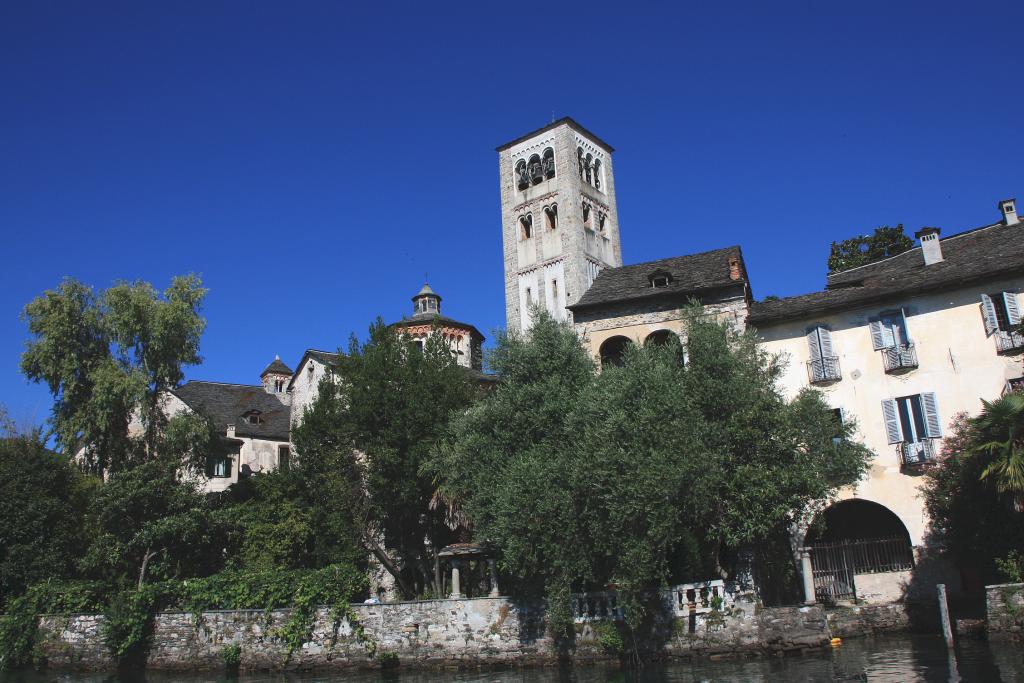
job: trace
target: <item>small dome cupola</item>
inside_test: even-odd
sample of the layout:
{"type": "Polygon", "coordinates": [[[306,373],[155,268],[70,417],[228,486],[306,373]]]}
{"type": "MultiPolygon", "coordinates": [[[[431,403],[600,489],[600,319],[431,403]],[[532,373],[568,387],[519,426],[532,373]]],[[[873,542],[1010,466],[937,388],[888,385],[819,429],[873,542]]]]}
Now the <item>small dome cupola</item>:
{"type": "Polygon", "coordinates": [[[275,356],[275,358],[260,374],[261,382],[265,390],[269,393],[281,394],[285,392],[287,383],[293,373],[291,369],[281,361],[280,356],[275,356]]]}
{"type": "Polygon", "coordinates": [[[436,294],[429,285],[425,283],[421,289],[412,299],[414,306],[414,315],[439,315],[441,298],[440,295],[436,294]]]}

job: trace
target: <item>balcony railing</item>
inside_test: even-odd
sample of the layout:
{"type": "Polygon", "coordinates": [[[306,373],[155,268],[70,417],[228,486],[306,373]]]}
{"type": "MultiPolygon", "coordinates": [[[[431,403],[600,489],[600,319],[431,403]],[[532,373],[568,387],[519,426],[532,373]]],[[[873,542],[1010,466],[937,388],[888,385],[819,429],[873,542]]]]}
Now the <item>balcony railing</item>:
{"type": "Polygon", "coordinates": [[[1024,334],[1017,331],[1006,331],[1000,330],[995,333],[997,351],[1000,353],[1011,352],[1024,349],[1024,334]]]}
{"type": "Polygon", "coordinates": [[[904,442],[899,445],[899,449],[902,465],[907,466],[918,466],[934,462],[938,452],[937,439],[927,438],[917,442],[904,442]]]}
{"type": "Polygon", "coordinates": [[[902,344],[882,349],[885,371],[888,373],[909,369],[918,368],[918,363],[915,346],[912,344],[902,344]]]}
{"type": "Polygon", "coordinates": [[[831,356],[812,360],[807,362],[809,381],[813,384],[841,380],[841,373],[838,356],[831,356]]]}

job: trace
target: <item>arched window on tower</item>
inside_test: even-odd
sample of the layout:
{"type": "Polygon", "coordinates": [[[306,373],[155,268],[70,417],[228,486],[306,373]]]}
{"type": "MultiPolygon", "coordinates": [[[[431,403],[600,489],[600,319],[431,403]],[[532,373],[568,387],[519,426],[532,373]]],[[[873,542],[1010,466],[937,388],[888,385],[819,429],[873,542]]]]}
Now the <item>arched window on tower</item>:
{"type": "Polygon", "coordinates": [[[592,222],[592,211],[591,207],[588,203],[584,202],[582,206],[583,220],[584,228],[592,230],[593,229],[592,222]]]}
{"type": "Polygon", "coordinates": [[[603,233],[606,225],[607,214],[603,212],[598,212],[598,231],[603,233]]]}
{"type": "Polygon", "coordinates": [[[578,147],[577,151],[578,161],[579,174],[581,179],[585,178],[584,177],[584,165],[585,167],[584,153],[582,147],[578,147]]]}
{"type": "Polygon", "coordinates": [[[586,182],[592,184],[592,180],[593,158],[591,154],[587,154],[584,161],[585,176],[586,182]]]}
{"type": "Polygon", "coordinates": [[[548,148],[544,150],[542,160],[542,168],[545,179],[553,179],[555,176],[555,166],[554,153],[552,148],[548,148]]]}
{"type": "Polygon", "coordinates": [[[521,238],[523,241],[532,237],[532,226],[533,222],[532,218],[532,214],[527,214],[519,218],[521,232],[521,238]]]}
{"type": "Polygon", "coordinates": [[[543,179],[543,174],[541,160],[539,155],[534,154],[530,158],[528,164],[529,176],[533,185],[539,184],[543,179]]]}
{"type": "Polygon", "coordinates": [[[601,160],[595,160],[593,170],[593,183],[595,188],[599,190],[601,189],[601,160]]]}
{"type": "Polygon", "coordinates": [[[557,204],[552,204],[544,209],[546,221],[546,226],[548,230],[555,230],[557,227],[557,221],[558,217],[557,212],[557,204]]]}
{"type": "Polygon", "coordinates": [[[527,189],[529,186],[529,175],[527,169],[527,164],[525,160],[520,160],[515,167],[515,176],[517,184],[517,188],[521,191],[527,189]]]}

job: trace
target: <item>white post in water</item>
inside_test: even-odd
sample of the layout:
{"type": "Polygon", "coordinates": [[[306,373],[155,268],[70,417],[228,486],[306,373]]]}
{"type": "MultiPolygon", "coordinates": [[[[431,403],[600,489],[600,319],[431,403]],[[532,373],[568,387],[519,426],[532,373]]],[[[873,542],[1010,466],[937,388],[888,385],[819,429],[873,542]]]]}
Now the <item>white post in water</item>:
{"type": "Polygon", "coordinates": [[[943,632],[948,648],[954,648],[954,640],[952,627],[949,613],[946,590],[945,584],[937,584],[939,607],[943,632]]]}
{"type": "Polygon", "coordinates": [[[813,569],[810,552],[810,548],[805,547],[801,547],[799,551],[801,562],[801,570],[805,597],[804,604],[808,605],[812,605],[816,603],[813,573],[813,569]]]}

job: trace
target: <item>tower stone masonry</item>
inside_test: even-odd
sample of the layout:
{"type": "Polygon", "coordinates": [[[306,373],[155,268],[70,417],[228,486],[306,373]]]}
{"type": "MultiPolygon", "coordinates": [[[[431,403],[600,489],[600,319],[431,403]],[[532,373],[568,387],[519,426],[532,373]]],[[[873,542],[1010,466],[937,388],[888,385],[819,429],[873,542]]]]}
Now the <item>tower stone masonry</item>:
{"type": "Polygon", "coordinates": [[[570,118],[564,118],[496,148],[499,154],[507,329],[523,331],[530,326],[530,306],[544,307],[557,319],[571,321],[572,314],[566,307],[576,303],[604,268],[621,266],[622,262],[611,147],[570,118]]]}

